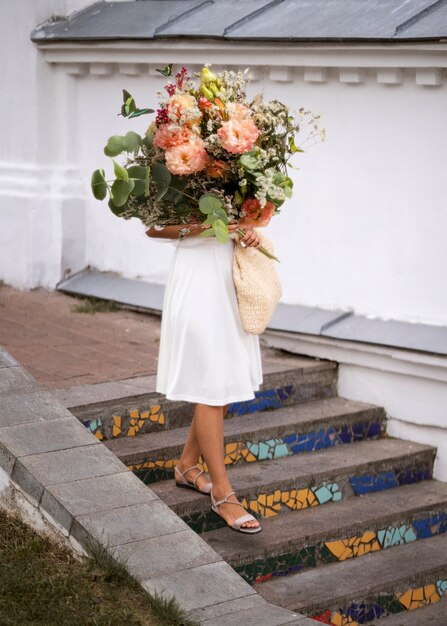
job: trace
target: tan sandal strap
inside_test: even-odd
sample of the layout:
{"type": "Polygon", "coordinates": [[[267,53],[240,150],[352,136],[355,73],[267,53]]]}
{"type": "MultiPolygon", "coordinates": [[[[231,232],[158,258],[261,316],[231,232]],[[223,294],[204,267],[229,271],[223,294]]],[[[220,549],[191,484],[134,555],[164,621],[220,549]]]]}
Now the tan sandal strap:
{"type": "Polygon", "coordinates": [[[219,506],[224,503],[234,504],[240,506],[246,510],[243,504],[239,502],[235,502],[228,499],[231,495],[236,495],[234,491],[233,491],[229,493],[223,498],[215,502],[215,506],[219,506]]]}
{"type": "MultiPolygon", "coordinates": [[[[201,470],[200,471],[195,477],[193,481],[193,485],[196,487],[197,486],[196,483],[197,479],[203,474],[205,473],[203,472],[205,471],[201,470]]],[[[193,466],[196,467],[198,466],[193,466]]]]}
{"type": "MultiPolygon", "coordinates": [[[[179,467],[180,466],[176,465],[176,468],[182,477],[183,478],[186,473],[192,469],[196,468],[199,469],[201,468],[197,465],[192,466],[182,471],[179,467]]],[[[203,474],[203,469],[202,472],[203,474]]]]}

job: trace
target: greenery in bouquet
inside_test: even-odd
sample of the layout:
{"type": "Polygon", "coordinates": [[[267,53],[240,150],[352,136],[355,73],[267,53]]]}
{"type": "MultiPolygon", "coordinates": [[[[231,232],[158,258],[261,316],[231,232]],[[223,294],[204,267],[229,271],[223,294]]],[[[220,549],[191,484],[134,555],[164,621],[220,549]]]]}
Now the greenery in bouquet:
{"type": "Polygon", "coordinates": [[[94,170],[92,177],[92,190],[95,197],[102,201],[109,195],[109,207],[114,214],[125,219],[138,218],[148,227],[185,224],[181,237],[191,232],[191,225],[203,223],[210,227],[199,236],[214,236],[223,243],[228,240],[228,221],[237,220],[241,228],[238,233],[244,235],[243,227],[265,226],[292,194],[293,182],[287,171],[294,153],[303,152],[304,143],[324,138],[324,131],[320,126],[319,116],[300,108],[293,116],[286,105],[277,100],[266,102],[260,94],[249,100],[246,93],[248,81],[247,72],[225,71],[214,73],[205,65],[199,74],[191,76],[183,66],[174,76],[170,64],[161,73],[169,79],[164,91],[158,94],[160,101],[158,109],[138,109],[132,96],[124,90],[121,116],[132,118],[156,112],[155,120],[143,136],[131,130],[125,136],[115,135],[110,137],[104,149],[105,154],[112,158],[115,178],[109,181],[102,169],[94,170]],[[301,146],[296,140],[303,124],[308,132],[301,146]],[[122,166],[114,158],[124,153],[128,156],[122,166]]]}

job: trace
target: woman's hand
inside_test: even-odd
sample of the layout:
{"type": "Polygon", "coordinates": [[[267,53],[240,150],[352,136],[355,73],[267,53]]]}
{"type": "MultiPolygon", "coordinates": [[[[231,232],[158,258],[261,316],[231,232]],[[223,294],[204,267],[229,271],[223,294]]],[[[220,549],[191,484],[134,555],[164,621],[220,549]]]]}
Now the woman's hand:
{"type": "MultiPolygon", "coordinates": [[[[261,243],[260,238],[256,231],[252,229],[248,228],[242,228],[246,231],[246,235],[240,239],[240,242],[246,246],[254,247],[258,247],[261,243]]],[[[240,227],[237,222],[230,222],[228,225],[228,229],[230,234],[234,232],[240,227]]]]}

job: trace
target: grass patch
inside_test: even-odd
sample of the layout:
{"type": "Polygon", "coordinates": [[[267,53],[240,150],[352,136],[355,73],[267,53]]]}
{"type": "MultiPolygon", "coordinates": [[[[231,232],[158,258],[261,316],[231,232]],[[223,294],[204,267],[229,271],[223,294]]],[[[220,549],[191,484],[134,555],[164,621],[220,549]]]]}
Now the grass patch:
{"type": "Polygon", "coordinates": [[[117,305],[113,301],[103,300],[92,297],[82,298],[78,304],[75,304],[70,307],[71,312],[76,313],[84,313],[91,314],[117,311],[118,309],[117,305]]]}
{"type": "Polygon", "coordinates": [[[6,626],[197,626],[196,622],[188,619],[173,599],[168,599],[147,594],[127,571],[124,563],[115,561],[108,553],[104,547],[91,545],[91,557],[78,559],[66,548],[36,533],[19,519],[0,510],[0,625],[6,626]]]}

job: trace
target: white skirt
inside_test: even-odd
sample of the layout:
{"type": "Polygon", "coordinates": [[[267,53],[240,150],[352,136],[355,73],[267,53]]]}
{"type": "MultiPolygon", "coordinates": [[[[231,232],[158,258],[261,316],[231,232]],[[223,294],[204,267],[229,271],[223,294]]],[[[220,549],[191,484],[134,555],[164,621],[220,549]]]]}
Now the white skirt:
{"type": "Polygon", "coordinates": [[[224,244],[212,239],[192,237],[178,242],[170,267],[164,298],[156,389],[170,400],[178,400],[220,406],[233,402],[253,399],[262,381],[261,357],[258,336],[245,332],[241,324],[232,273],[233,241],[224,244]]]}

